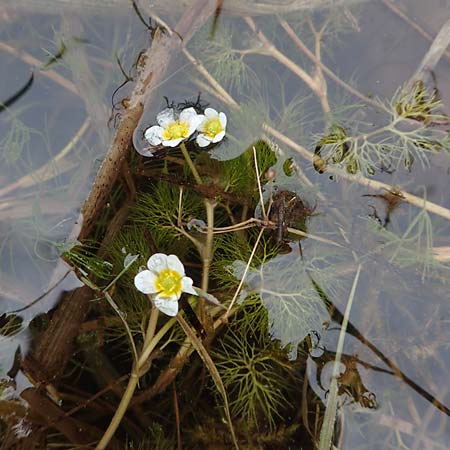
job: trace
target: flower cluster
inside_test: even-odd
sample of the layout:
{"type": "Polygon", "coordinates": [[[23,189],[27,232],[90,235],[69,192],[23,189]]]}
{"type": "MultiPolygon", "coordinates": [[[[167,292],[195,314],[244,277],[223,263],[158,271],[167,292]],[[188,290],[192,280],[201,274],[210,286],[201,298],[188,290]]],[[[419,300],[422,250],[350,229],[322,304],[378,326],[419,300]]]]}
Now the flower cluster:
{"type": "Polygon", "coordinates": [[[148,270],[144,270],[138,273],[134,279],[134,283],[137,289],[142,293],[152,295],[155,307],[164,313],[170,316],[176,316],[178,312],[178,300],[183,292],[194,295],[198,295],[193,286],[193,280],[185,275],[184,266],[176,255],[167,255],[160,253],[156,253],[150,257],[147,263],[148,270]]]}
{"type": "Polygon", "coordinates": [[[199,132],[196,138],[197,144],[201,147],[205,147],[213,143],[217,143],[221,141],[225,135],[227,120],[226,115],[211,108],[206,108],[203,114],[197,114],[194,108],[190,107],[183,110],[176,116],[173,108],[168,108],[160,112],[157,116],[157,124],[147,129],[144,134],[148,142],[153,146],[161,145],[171,147],[176,147],[183,141],[187,139],[197,131],[199,132]]]}

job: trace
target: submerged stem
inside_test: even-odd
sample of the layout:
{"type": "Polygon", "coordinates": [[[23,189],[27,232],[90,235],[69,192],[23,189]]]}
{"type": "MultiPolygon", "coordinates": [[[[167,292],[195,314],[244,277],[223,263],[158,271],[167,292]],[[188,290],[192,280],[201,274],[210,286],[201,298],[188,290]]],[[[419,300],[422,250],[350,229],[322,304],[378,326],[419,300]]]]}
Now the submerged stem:
{"type": "Polygon", "coordinates": [[[133,367],[127,387],[122,397],[119,405],[115,412],[110,424],[101,439],[97,445],[96,450],[102,450],[106,449],[108,445],[119,425],[129,405],[138,384],[139,379],[142,374],[143,369],[151,352],[166,332],[168,328],[164,330],[164,333],[161,333],[162,329],[155,337],[155,333],[158,317],[158,309],[153,307],[144,341],[142,352],[137,362],[133,364],[133,367]]]}
{"type": "Polygon", "coordinates": [[[215,204],[213,201],[206,199],[205,204],[207,219],[206,243],[204,248],[203,255],[203,267],[202,286],[202,290],[206,292],[208,291],[209,271],[213,255],[213,246],[214,224],[214,216],[215,204]]]}
{"type": "Polygon", "coordinates": [[[180,148],[187,163],[198,185],[202,185],[204,183],[203,182],[191,158],[184,142],[181,142],[180,147],[180,148]]]}

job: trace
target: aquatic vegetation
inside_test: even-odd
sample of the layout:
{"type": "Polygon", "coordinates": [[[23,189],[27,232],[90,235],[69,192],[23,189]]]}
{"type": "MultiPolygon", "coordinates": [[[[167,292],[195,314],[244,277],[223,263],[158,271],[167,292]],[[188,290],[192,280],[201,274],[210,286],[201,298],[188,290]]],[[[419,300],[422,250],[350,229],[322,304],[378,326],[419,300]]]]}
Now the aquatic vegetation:
{"type": "Polygon", "coordinates": [[[248,335],[239,331],[230,330],[215,351],[214,358],[230,398],[230,405],[232,414],[240,419],[248,430],[263,428],[274,429],[278,420],[283,419],[283,413],[290,408],[291,395],[296,379],[295,373],[286,358],[286,354],[267,339],[258,339],[258,336],[248,335]]]}
{"type": "Polygon", "coordinates": [[[19,117],[10,116],[8,130],[3,136],[0,142],[0,160],[4,163],[10,166],[16,165],[23,157],[25,152],[28,152],[30,148],[30,144],[33,134],[39,134],[37,130],[33,130],[28,127],[21,121],[19,117]]]}
{"type": "Polygon", "coordinates": [[[186,293],[197,296],[198,294],[193,287],[193,282],[191,278],[185,276],[184,266],[176,255],[167,255],[159,253],[151,256],[147,263],[148,270],[143,270],[136,275],[134,281],[136,287],[140,292],[151,295],[156,308],[170,316],[175,316],[178,312],[178,301],[182,293],[186,293]]]}
{"type": "Polygon", "coordinates": [[[415,267],[420,268],[422,275],[422,280],[436,271],[442,270],[449,271],[448,265],[439,262],[435,257],[433,250],[433,226],[431,218],[428,212],[424,208],[408,221],[407,229],[396,231],[391,231],[372,220],[368,219],[368,229],[382,239],[377,250],[386,254],[390,263],[394,263],[400,267],[415,267]]]}
{"type": "Polygon", "coordinates": [[[111,274],[112,264],[97,256],[95,246],[86,244],[82,245],[78,242],[79,245],[75,245],[70,249],[65,252],[65,245],[62,246],[58,245],[57,246],[64,258],[84,274],[92,277],[96,277],[104,280],[109,278],[111,274]]]}
{"type": "Polygon", "coordinates": [[[210,31],[207,26],[203,28],[193,40],[189,47],[197,58],[204,63],[215,79],[222,84],[231,90],[248,87],[253,81],[259,80],[251,66],[247,63],[246,56],[251,53],[247,51],[246,44],[251,42],[251,38],[248,34],[243,36],[242,32],[233,22],[227,21],[217,28],[214,39],[210,39],[208,35],[210,31]]]}
{"type": "MultiPolygon", "coordinates": [[[[308,275],[308,265],[300,258],[293,259],[288,256],[281,255],[266,262],[257,268],[250,270],[246,277],[246,287],[242,294],[243,300],[249,292],[257,293],[268,312],[271,338],[280,340],[282,347],[287,347],[290,359],[296,359],[298,345],[311,333],[315,332],[319,334],[328,315],[322,300],[315,290],[308,275]]],[[[233,266],[233,271],[236,277],[240,279],[243,275],[243,262],[236,262],[233,266]]]]}
{"type": "Polygon", "coordinates": [[[371,176],[378,170],[388,169],[395,170],[402,166],[410,170],[414,162],[418,162],[423,166],[428,166],[430,155],[442,151],[450,151],[450,142],[448,132],[432,125],[445,117],[440,111],[441,103],[433,93],[429,93],[422,83],[416,82],[412,88],[400,88],[395,94],[390,102],[385,105],[380,102],[380,108],[385,110],[388,114],[389,123],[374,130],[372,126],[363,132],[359,128],[353,136],[343,127],[338,124],[332,124],[328,133],[318,139],[314,154],[314,167],[320,172],[325,171],[328,165],[335,165],[342,168],[352,174],[360,173],[371,176]]]}
{"type": "MultiPolygon", "coordinates": [[[[91,162],[109,144],[100,92],[114,89],[111,125],[117,131],[80,217],[79,227],[59,249],[85,286],[64,296],[28,356],[14,368],[49,390],[56,415],[64,426],[47,417],[39,417],[31,434],[42,431],[47,446],[108,447],[220,449],[328,448],[337,440],[336,413],[347,414],[347,406],[385,410],[390,397],[364,379],[369,370],[414,390],[433,407],[450,414],[444,403],[412,381],[424,374],[409,374],[400,356],[398,365],[383,354],[383,349],[407,355],[403,341],[391,343],[388,327],[378,327],[383,297],[395,297],[404,317],[427,316],[428,310],[417,301],[414,308],[397,299],[411,282],[441,281],[432,287],[445,308],[448,263],[435,258],[438,243],[445,252],[449,215],[443,194],[430,194],[441,206],[403,191],[411,171],[421,181],[422,171],[449,150],[449,119],[442,111],[438,93],[424,81],[407,82],[389,99],[375,99],[357,90],[357,79],[347,82],[327,66],[348,31],[355,37],[358,24],[353,10],[282,13],[269,1],[252,5],[264,12],[241,14],[250,2],[218,2],[213,19],[203,24],[206,9],[200,14],[184,6],[179,24],[167,11],[132,2],[139,17],[125,35],[113,33],[119,43],[113,51],[92,55],[84,37],[65,40],[44,73],[70,67],[75,75],[69,91],[81,95],[89,115],[74,137],[86,151],[56,154],[53,162],[63,162],[71,180],[62,191],[68,196],[81,178],[89,179],[85,167],[72,168],[78,160],[91,162]],[[133,26],[152,42],[141,55],[133,26]],[[328,393],[324,393],[325,365],[335,360],[328,393]],[[382,368],[368,358],[366,349],[382,361],[382,368]],[[382,216],[372,202],[382,201],[386,216],[382,216]],[[422,280],[414,279],[416,267],[421,270],[422,280]],[[356,329],[362,316],[365,333],[356,329]],[[104,144],[90,137],[101,134],[104,144]],[[317,380],[310,373],[315,365],[317,380]]],[[[59,217],[50,228],[41,225],[42,211],[36,206],[35,215],[20,227],[2,229],[2,269],[12,269],[5,264],[9,235],[16,233],[31,239],[41,274],[50,271],[43,261],[57,258],[54,241],[62,235],[59,217]],[[38,243],[29,230],[43,238],[38,243]]],[[[0,160],[22,164],[24,150],[29,154],[35,133],[21,122],[12,122],[0,145],[0,160]]],[[[17,350],[19,333],[27,322],[27,305],[20,304],[12,314],[0,315],[1,331],[17,350]]],[[[30,387],[32,409],[49,401],[44,390],[30,387]]],[[[61,194],[59,179],[47,178],[45,189],[61,194]]],[[[34,196],[41,184],[26,184],[25,196],[34,196]]],[[[337,57],[346,61],[345,73],[356,73],[352,59],[337,57]]],[[[90,39],[102,37],[92,22],[90,39]]],[[[0,435],[11,433],[10,425],[0,428],[0,435]]],[[[409,187],[417,193],[416,178],[409,187]]],[[[0,206],[7,209],[9,197],[0,206]]]]}

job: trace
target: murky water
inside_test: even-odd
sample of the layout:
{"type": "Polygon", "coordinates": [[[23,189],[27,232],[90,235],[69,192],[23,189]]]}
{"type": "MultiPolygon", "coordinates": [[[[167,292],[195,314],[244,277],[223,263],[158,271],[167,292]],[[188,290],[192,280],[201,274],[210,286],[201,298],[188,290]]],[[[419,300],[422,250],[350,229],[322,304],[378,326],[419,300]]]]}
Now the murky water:
{"type": "MultiPolygon", "coordinates": [[[[123,254],[140,252],[139,245],[125,239],[123,230],[132,230],[128,215],[144,222],[142,215],[119,209],[137,199],[133,187],[162,195],[154,179],[173,185],[178,179],[164,171],[183,160],[182,153],[151,148],[144,137],[145,130],[156,123],[156,115],[170,104],[214,108],[228,115],[227,138],[209,152],[219,167],[200,158],[199,167],[218,185],[225,167],[259,139],[266,139],[277,158],[275,182],[265,180],[264,198],[284,207],[271,214],[283,249],[245,271],[246,261],[236,257],[228,273],[247,280],[237,302],[245,303],[246,295],[259,296],[268,313],[270,334],[286,350],[281,358],[270,354],[294,378],[283,399],[293,405],[285,417],[277,418],[278,438],[271,426],[248,430],[241,424],[248,419],[231,409],[241,448],[301,448],[303,436],[318,444],[324,408],[327,403],[340,328],[358,265],[361,270],[352,305],[341,360],[335,445],[341,449],[447,449],[450,441],[449,344],[450,211],[448,147],[440,146],[449,130],[450,96],[449,53],[427,72],[427,88],[442,102],[438,118],[421,109],[427,120],[402,153],[405,136],[423,120],[416,111],[394,130],[387,128],[397,113],[420,99],[420,89],[407,101],[398,96],[398,89],[410,80],[440,29],[450,18],[450,3],[446,0],[360,3],[338,8],[294,11],[296,2],[282,2],[270,13],[270,1],[254,4],[254,17],[242,12],[247,4],[223,1],[209,8],[209,17],[168,63],[161,80],[152,83],[131,140],[143,159],[133,150],[118,177],[122,187],[113,189],[89,235],[88,243],[97,251],[96,242],[107,240],[112,218],[118,219],[121,241],[114,244],[123,254]],[[347,159],[351,138],[338,155],[329,153],[332,124],[348,137],[356,136],[360,158],[347,159]],[[299,244],[284,227],[297,228],[300,205],[308,211],[306,238],[299,244]],[[367,183],[367,178],[387,184],[391,191],[367,183]],[[313,160],[314,151],[324,165],[324,173],[313,160]],[[308,335],[317,346],[305,352],[308,335]],[[293,175],[286,168],[287,162],[294,163],[293,175]],[[286,7],[293,11],[275,16],[286,7]],[[320,56],[321,65],[310,62],[320,56]]],[[[61,448],[77,444],[95,448],[95,444],[74,430],[82,424],[92,437],[101,438],[124,390],[132,359],[120,321],[112,325],[114,315],[98,291],[74,298],[91,311],[88,317],[79,312],[71,358],[61,357],[61,372],[39,372],[48,355],[65,346],[43,340],[41,333],[62,317],[59,301],[84,284],[79,279],[97,273],[86,263],[76,275],[58,255],[75,245],[84,222],[80,212],[105,153],[109,149],[135,85],[136,65],[147,63],[138,57],[153,43],[157,21],[172,29],[197,2],[143,4],[113,1],[100,8],[73,1],[72,5],[6,1],[0,20],[0,101],[6,105],[0,110],[0,373],[5,386],[0,401],[4,449],[23,441],[26,448],[61,448]]],[[[208,389],[193,400],[186,394],[193,372],[206,376],[192,356],[186,369],[168,389],[146,403],[135,404],[111,449],[129,443],[141,448],[176,448],[178,425],[184,448],[234,448],[229,438],[209,439],[205,429],[228,434],[225,415],[216,412],[220,403],[208,389]],[[197,411],[211,409],[211,424],[202,417],[196,422],[197,411]]],[[[201,278],[201,263],[187,243],[142,235],[151,252],[170,250],[181,258],[197,284],[201,278]]],[[[134,335],[144,334],[141,304],[129,309],[122,305],[134,335]]],[[[113,271],[91,280],[104,288],[120,271],[113,260],[113,271]]],[[[213,277],[214,296],[230,302],[232,295],[213,277]]],[[[215,273],[224,254],[232,254],[224,244],[217,244],[215,273]]],[[[133,282],[127,279],[113,294],[124,299],[133,282]]],[[[170,362],[163,350],[154,363],[161,372],[170,362]]],[[[158,377],[145,374],[142,391],[146,393],[158,377]]],[[[225,364],[219,367],[233,404],[233,384],[227,384],[225,364]]],[[[215,201],[224,203],[231,186],[216,194],[215,201]]],[[[186,225],[204,226],[197,213],[186,225]]],[[[168,354],[183,340],[176,333],[168,354]]],[[[106,249],[105,260],[113,259],[113,250],[106,249]]],[[[260,205],[254,214],[258,221],[263,213],[260,205]]],[[[223,216],[217,225],[230,225],[223,216]]],[[[166,29],[161,42],[172,32],[166,29]]]]}

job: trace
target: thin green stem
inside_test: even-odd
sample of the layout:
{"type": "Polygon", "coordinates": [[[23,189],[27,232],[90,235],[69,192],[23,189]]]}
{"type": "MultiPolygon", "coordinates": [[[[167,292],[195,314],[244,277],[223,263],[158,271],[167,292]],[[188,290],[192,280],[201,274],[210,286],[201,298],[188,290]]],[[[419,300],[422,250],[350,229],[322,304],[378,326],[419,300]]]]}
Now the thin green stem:
{"type": "Polygon", "coordinates": [[[203,182],[191,158],[184,142],[182,142],[181,141],[180,148],[187,163],[198,185],[202,185],[204,183],[203,182]]]}
{"type": "Polygon", "coordinates": [[[159,311],[153,304],[149,322],[147,328],[145,339],[144,338],[143,351],[148,346],[150,342],[153,338],[155,333],[157,323],[159,312],[159,311]]]}
{"type": "Polygon", "coordinates": [[[105,450],[116,431],[129,405],[138,384],[139,379],[142,374],[142,370],[147,363],[148,358],[160,340],[168,330],[174,324],[174,320],[167,322],[171,324],[168,328],[167,323],[155,336],[155,332],[158,318],[158,309],[153,307],[149,321],[146,334],[144,340],[144,344],[142,352],[137,362],[133,366],[129,381],[126,389],[118,407],[108,427],[97,446],[96,450],[105,450]]]}
{"type": "Polygon", "coordinates": [[[237,289],[236,290],[232,300],[226,312],[223,317],[227,320],[237,299],[242,287],[244,283],[251,264],[260,240],[264,232],[264,228],[261,228],[254,245],[246,266],[243,274],[237,289]]]}
{"type": "MultiPolygon", "coordinates": [[[[202,282],[201,287],[204,292],[208,292],[209,282],[209,276],[210,268],[213,256],[214,225],[214,214],[216,203],[209,199],[205,199],[204,202],[206,211],[207,221],[206,240],[201,252],[202,262],[202,282]]],[[[202,324],[206,324],[205,309],[205,300],[201,298],[198,303],[198,311],[200,320],[202,324]]]]}
{"type": "Polygon", "coordinates": [[[112,419],[108,428],[101,439],[96,448],[96,450],[102,450],[106,449],[109,443],[120,423],[127,409],[135,390],[138,383],[139,377],[137,372],[133,368],[127,387],[119,405],[112,419]]]}
{"type": "Polygon", "coordinates": [[[202,286],[202,290],[206,292],[208,291],[209,277],[209,271],[213,255],[213,246],[214,224],[214,217],[215,203],[210,200],[206,199],[205,204],[207,218],[207,222],[206,241],[203,253],[203,267],[202,286]]]}
{"type": "Polygon", "coordinates": [[[153,339],[149,344],[143,351],[139,359],[140,366],[142,366],[147,360],[151,353],[162,338],[172,327],[176,321],[175,319],[171,319],[163,325],[159,331],[155,335],[153,339]]]}

